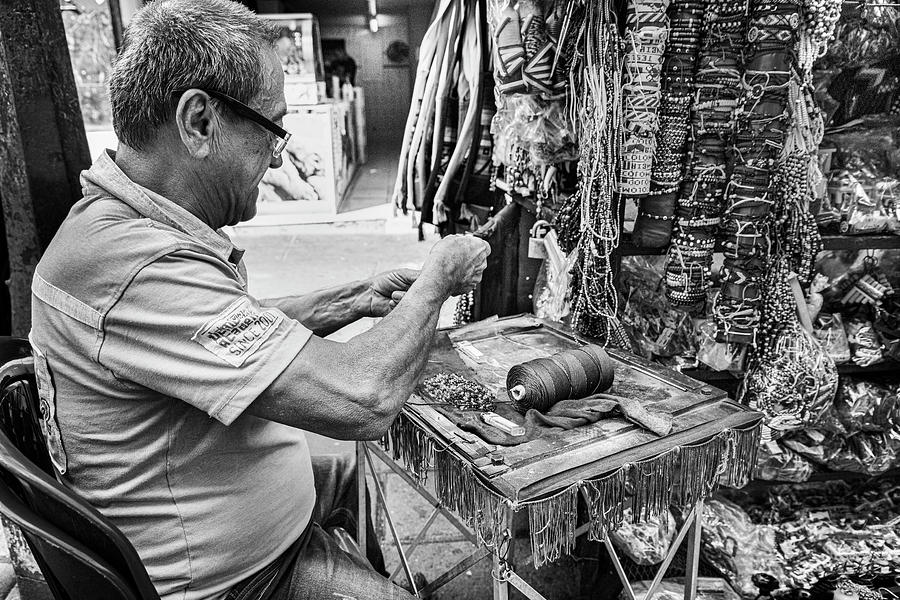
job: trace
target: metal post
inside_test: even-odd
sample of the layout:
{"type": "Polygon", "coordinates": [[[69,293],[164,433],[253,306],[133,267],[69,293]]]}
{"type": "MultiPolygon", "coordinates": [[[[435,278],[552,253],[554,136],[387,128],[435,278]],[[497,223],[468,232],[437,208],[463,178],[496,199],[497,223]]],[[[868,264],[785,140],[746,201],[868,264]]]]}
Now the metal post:
{"type": "MultiPolygon", "coordinates": [[[[358,507],[357,530],[356,535],[357,543],[362,552],[366,555],[367,543],[367,530],[366,526],[369,515],[368,508],[366,504],[366,466],[365,455],[363,450],[365,442],[359,440],[356,444],[356,451],[358,498],[358,507]]],[[[373,477],[376,476],[373,467],[373,477]]]]}
{"type": "Polygon", "coordinates": [[[703,514],[704,504],[701,499],[696,505],[694,509],[694,518],[688,535],[687,558],[686,570],[684,588],[684,600],[695,600],[697,591],[698,578],[703,514]]]}
{"type": "Polygon", "coordinates": [[[512,556],[512,526],[513,512],[508,506],[503,512],[502,521],[500,530],[504,533],[506,539],[500,542],[493,550],[493,565],[492,569],[493,581],[493,600],[509,600],[509,586],[507,578],[508,562],[512,556]],[[506,552],[504,552],[502,546],[505,540],[507,544],[506,552]]]}
{"type": "Polygon", "coordinates": [[[616,571],[623,585],[624,590],[627,594],[628,600],[636,600],[635,593],[620,561],[613,545],[607,536],[602,540],[605,546],[616,571]]]}
{"type": "MultiPolygon", "coordinates": [[[[398,551],[400,559],[414,595],[418,597],[419,593],[406,556],[397,531],[392,518],[386,504],[386,499],[381,485],[376,476],[374,483],[378,497],[383,506],[386,520],[398,551]]],[[[374,465],[365,444],[361,444],[369,468],[374,472],[374,465]]]]}

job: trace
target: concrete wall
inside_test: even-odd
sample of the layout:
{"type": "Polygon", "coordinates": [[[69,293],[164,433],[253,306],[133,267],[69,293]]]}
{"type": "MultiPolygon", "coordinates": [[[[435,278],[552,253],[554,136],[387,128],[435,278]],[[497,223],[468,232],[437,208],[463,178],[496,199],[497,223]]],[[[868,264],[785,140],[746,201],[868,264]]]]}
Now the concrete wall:
{"type": "Polygon", "coordinates": [[[379,28],[377,34],[369,31],[367,18],[362,15],[336,16],[322,16],[319,20],[322,39],[344,39],[347,52],[357,63],[357,73],[356,84],[365,90],[366,104],[367,137],[371,146],[385,145],[398,146],[402,138],[406,117],[409,111],[412,86],[412,75],[410,65],[399,65],[391,63],[387,58],[386,51],[391,42],[399,40],[409,43],[409,26],[406,15],[392,15],[382,14],[378,16],[379,28]]]}

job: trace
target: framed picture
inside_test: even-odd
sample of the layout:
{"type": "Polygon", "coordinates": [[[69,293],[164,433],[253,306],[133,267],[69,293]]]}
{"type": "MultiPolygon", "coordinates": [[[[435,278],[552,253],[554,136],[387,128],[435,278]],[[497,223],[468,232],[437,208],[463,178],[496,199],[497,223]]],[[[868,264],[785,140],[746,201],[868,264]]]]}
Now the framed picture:
{"type": "Polygon", "coordinates": [[[324,66],[318,22],[314,15],[307,13],[289,13],[285,14],[264,14],[259,16],[273,23],[279,29],[279,36],[274,44],[285,74],[285,94],[288,105],[299,105],[316,104],[324,99],[324,66]]]}

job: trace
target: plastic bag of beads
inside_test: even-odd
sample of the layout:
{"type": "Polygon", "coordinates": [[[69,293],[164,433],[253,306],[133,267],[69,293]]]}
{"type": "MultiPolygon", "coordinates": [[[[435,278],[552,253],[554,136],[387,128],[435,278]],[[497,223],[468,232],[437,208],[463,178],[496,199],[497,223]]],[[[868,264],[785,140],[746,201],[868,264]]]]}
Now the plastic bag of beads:
{"type": "Polygon", "coordinates": [[[895,297],[882,305],[882,310],[878,311],[875,321],[873,325],[882,342],[884,358],[900,361],[900,299],[895,297]]]}
{"type": "MultiPolygon", "coordinates": [[[[725,580],[717,577],[697,577],[696,600],[740,600],[740,597],[725,580]]],[[[675,579],[663,579],[659,584],[654,600],[683,600],[685,596],[684,583],[679,577],[675,579]]],[[[635,598],[645,598],[652,583],[649,579],[632,582],[632,589],[635,598]]],[[[624,590],[619,596],[619,600],[629,600],[628,593],[624,590]]]]}
{"type": "Polygon", "coordinates": [[[896,42],[900,35],[900,10],[889,3],[865,3],[856,11],[847,11],[838,22],[835,31],[835,38],[828,48],[827,54],[822,59],[820,64],[824,67],[837,67],[843,69],[848,67],[867,65],[896,54],[896,42]]]}
{"type": "Polygon", "coordinates": [[[698,326],[699,340],[699,345],[697,353],[697,359],[711,368],[718,371],[734,370],[740,371],[743,360],[743,356],[740,345],[718,342],[716,338],[717,328],[714,320],[708,319],[698,326]]]}
{"type": "Polygon", "coordinates": [[[519,101],[516,116],[520,136],[524,146],[528,147],[532,162],[537,166],[551,165],[578,159],[578,150],[574,130],[570,126],[564,111],[564,105],[558,101],[547,101],[535,96],[522,96],[519,101]]]}
{"type": "Polygon", "coordinates": [[[897,227],[896,217],[880,202],[874,182],[876,178],[868,169],[852,172],[844,170],[829,179],[828,187],[829,207],[837,215],[839,232],[850,235],[867,235],[893,232],[897,227]],[[864,185],[862,181],[872,181],[864,185]]]}
{"type": "Polygon", "coordinates": [[[798,429],[807,423],[815,422],[825,407],[831,403],[837,390],[838,380],[837,367],[813,336],[797,323],[793,323],[791,327],[785,329],[769,342],[768,352],[748,369],[739,391],[740,400],[765,413],[768,418],[767,423],[773,430],[786,431],[798,429]]]}
{"type": "Polygon", "coordinates": [[[745,597],[754,597],[758,590],[752,579],[756,573],[766,573],[781,583],[787,579],[780,561],[772,559],[778,556],[775,533],[772,527],[755,524],[741,507],[729,501],[717,498],[708,501],[704,507],[704,526],[702,532],[702,556],[724,575],[739,594],[745,597]]]}
{"type": "Polygon", "coordinates": [[[876,363],[883,359],[880,340],[871,322],[859,320],[851,320],[846,325],[847,336],[852,355],[851,357],[853,362],[860,367],[866,367],[876,363]]]}
{"type": "Polygon", "coordinates": [[[843,438],[836,436],[828,439],[825,444],[826,457],[825,462],[826,466],[835,471],[855,472],[870,475],[877,475],[885,472],[897,463],[900,446],[900,431],[893,431],[889,433],[858,433],[848,438],[843,438]]]}
{"type": "Polygon", "coordinates": [[[540,267],[536,280],[533,295],[533,309],[536,316],[561,322],[570,312],[569,292],[571,279],[570,275],[577,257],[577,253],[573,252],[567,257],[558,244],[556,232],[551,230],[544,239],[544,246],[547,256],[540,267]]]}
{"type": "Polygon", "coordinates": [[[622,323],[632,343],[632,350],[641,356],[667,363],[683,359],[689,360],[696,356],[698,339],[696,322],[687,314],[672,308],[667,303],[659,302],[665,263],[665,257],[636,256],[626,258],[622,261],[621,274],[621,285],[624,297],[622,323]]]}
{"type": "Polygon", "coordinates": [[[788,448],[812,462],[820,464],[824,463],[826,454],[825,445],[828,435],[817,430],[808,429],[794,432],[788,437],[781,441],[788,448]]]}
{"type": "Polygon", "coordinates": [[[835,402],[835,412],[848,432],[853,433],[860,431],[869,432],[887,432],[900,427],[900,400],[896,386],[881,385],[870,381],[851,378],[845,378],[841,383],[835,402]]]}
{"type": "Polygon", "coordinates": [[[845,132],[828,136],[829,143],[837,149],[832,167],[842,171],[841,176],[849,176],[863,186],[870,186],[884,178],[895,177],[900,169],[900,117],[880,116],[863,116],[859,125],[845,132]]]}
{"type": "Polygon", "coordinates": [[[811,462],[794,451],[773,441],[767,444],[762,444],[759,449],[755,473],[755,478],[770,481],[781,481],[798,483],[807,481],[815,470],[811,462]]]}
{"type": "Polygon", "coordinates": [[[610,534],[610,538],[617,548],[638,565],[654,565],[660,563],[665,558],[676,532],[676,525],[675,520],[670,511],[637,524],[632,523],[631,509],[625,511],[623,525],[610,534]]]}
{"type": "Polygon", "coordinates": [[[814,323],[814,336],[820,343],[825,351],[837,365],[848,362],[851,358],[851,353],[843,322],[840,313],[820,313],[814,323]]]}

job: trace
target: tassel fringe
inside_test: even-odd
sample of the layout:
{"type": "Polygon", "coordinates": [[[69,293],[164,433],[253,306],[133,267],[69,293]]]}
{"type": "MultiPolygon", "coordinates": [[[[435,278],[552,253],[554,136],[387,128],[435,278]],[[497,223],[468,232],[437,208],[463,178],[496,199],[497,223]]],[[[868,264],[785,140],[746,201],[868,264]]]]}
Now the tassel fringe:
{"type": "Polygon", "coordinates": [[[562,492],[542,501],[528,504],[528,510],[533,561],[536,567],[558,560],[560,556],[570,554],[574,548],[577,523],[577,509],[579,488],[576,484],[567,488],[562,492]]]}
{"type": "Polygon", "coordinates": [[[626,465],[599,479],[580,481],[547,498],[518,502],[507,499],[487,487],[471,467],[401,413],[381,442],[396,460],[401,460],[418,482],[425,484],[429,468],[433,468],[436,494],[444,506],[453,511],[475,532],[480,542],[490,547],[501,547],[511,534],[506,511],[528,510],[533,561],[536,568],[571,553],[574,547],[578,522],[578,496],[584,497],[589,521],[588,537],[593,540],[602,540],[623,523],[625,507],[631,507],[635,524],[661,514],[672,506],[689,506],[712,495],[719,485],[737,488],[747,485],[755,466],[761,433],[760,423],[745,429],[726,430],[702,443],[674,448],[652,459],[626,465]]]}

